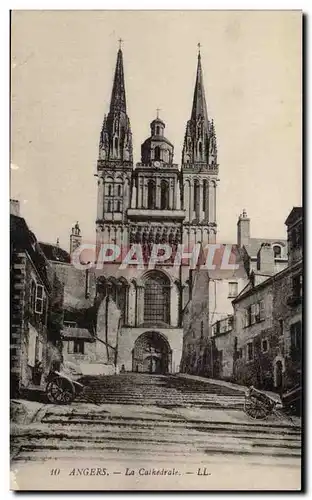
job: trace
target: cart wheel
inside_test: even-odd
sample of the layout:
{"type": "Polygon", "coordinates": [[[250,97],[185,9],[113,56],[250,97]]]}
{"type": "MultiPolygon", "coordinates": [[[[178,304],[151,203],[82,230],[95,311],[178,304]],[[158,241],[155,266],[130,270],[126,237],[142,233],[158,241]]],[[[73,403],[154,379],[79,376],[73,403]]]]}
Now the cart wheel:
{"type": "Polygon", "coordinates": [[[260,420],[268,417],[268,415],[272,413],[272,409],[260,402],[256,399],[245,399],[244,409],[245,411],[251,418],[260,420]]]}
{"type": "Polygon", "coordinates": [[[49,402],[56,404],[68,404],[72,402],[75,396],[75,389],[72,383],[68,380],[64,378],[60,377],[56,377],[49,381],[46,387],[46,392],[49,402]]]}

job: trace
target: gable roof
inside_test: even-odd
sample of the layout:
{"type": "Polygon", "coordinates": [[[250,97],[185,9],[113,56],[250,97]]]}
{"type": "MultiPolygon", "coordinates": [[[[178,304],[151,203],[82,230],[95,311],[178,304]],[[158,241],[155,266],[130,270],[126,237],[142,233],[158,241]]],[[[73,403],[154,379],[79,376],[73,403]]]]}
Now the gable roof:
{"type": "Polygon", "coordinates": [[[91,333],[90,333],[88,329],[84,328],[69,327],[65,328],[61,331],[62,338],[65,340],[77,339],[86,340],[91,340],[91,341],[95,340],[91,333]]]}

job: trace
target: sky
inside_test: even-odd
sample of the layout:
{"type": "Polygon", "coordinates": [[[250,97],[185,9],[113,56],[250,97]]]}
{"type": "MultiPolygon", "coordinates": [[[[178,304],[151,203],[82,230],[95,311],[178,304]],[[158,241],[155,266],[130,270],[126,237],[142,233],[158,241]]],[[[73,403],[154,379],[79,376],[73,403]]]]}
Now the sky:
{"type": "Polygon", "coordinates": [[[58,237],[62,247],[68,250],[71,227],[78,219],[84,240],[94,242],[97,196],[96,167],[99,138],[104,115],[108,112],[119,38],[123,39],[123,50],[127,104],[133,137],[135,162],[140,162],[140,145],[150,134],[149,124],[156,115],[156,109],[160,108],[160,116],[166,123],[165,135],[175,146],[174,162],[180,164],[186,122],[190,117],[196,72],[198,44],[200,42],[208,116],[214,119],[218,144],[219,182],[217,198],[218,243],[236,242],[237,217],[245,208],[251,220],[252,237],[282,238],[286,235],[284,222],[292,207],[301,205],[302,162],[301,129],[301,17],[300,11],[14,11],[12,17],[11,50],[11,197],[20,200],[22,215],[39,240],[54,243],[58,237]]]}

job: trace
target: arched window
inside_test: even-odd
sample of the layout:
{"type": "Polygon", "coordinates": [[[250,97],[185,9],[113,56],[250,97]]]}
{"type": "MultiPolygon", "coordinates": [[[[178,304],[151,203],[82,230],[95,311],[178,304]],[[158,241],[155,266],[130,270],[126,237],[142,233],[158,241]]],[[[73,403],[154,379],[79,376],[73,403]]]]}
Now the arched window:
{"type": "Polygon", "coordinates": [[[107,211],[110,212],[111,212],[111,201],[108,201],[107,206],[107,211]]]}
{"type": "Polygon", "coordinates": [[[169,207],[169,183],[164,180],[162,180],[161,183],[161,209],[168,209],[169,207]]]}
{"type": "Polygon", "coordinates": [[[202,158],[202,144],[200,141],[198,146],[199,154],[200,158],[202,158]]]}
{"type": "Polygon", "coordinates": [[[119,200],[117,203],[117,212],[121,212],[121,203],[119,200]]]}
{"type": "Polygon", "coordinates": [[[110,185],[108,185],[108,196],[112,196],[111,195],[112,186],[110,185]]]}
{"type": "Polygon", "coordinates": [[[155,184],[153,180],[149,180],[148,183],[148,209],[154,209],[156,205],[156,188],[155,184]]]}
{"type": "Polygon", "coordinates": [[[118,152],[118,139],[116,136],[114,142],[115,147],[115,151],[118,152]]]}
{"type": "Polygon", "coordinates": [[[158,145],[155,149],[155,160],[160,160],[160,148],[158,145]]]}
{"type": "Polygon", "coordinates": [[[280,258],[281,256],[281,246],[279,245],[275,245],[273,246],[274,258],[280,258]]]}
{"type": "Polygon", "coordinates": [[[203,185],[203,211],[205,212],[207,208],[207,204],[208,190],[207,180],[204,180],[203,185]]]}
{"type": "Polygon", "coordinates": [[[170,324],[170,283],[168,278],[164,275],[156,271],[149,274],[145,281],[144,292],[144,321],[156,324],[160,322],[161,323],[170,324]]]}
{"type": "Polygon", "coordinates": [[[122,186],[118,185],[117,192],[118,196],[121,196],[121,187],[122,186]]]}
{"type": "Polygon", "coordinates": [[[194,211],[197,211],[197,208],[199,200],[199,187],[200,189],[199,181],[196,179],[195,178],[194,185],[194,208],[193,206],[194,211]]]}
{"type": "Polygon", "coordinates": [[[156,135],[160,135],[160,128],[158,125],[156,128],[156,135]]]}

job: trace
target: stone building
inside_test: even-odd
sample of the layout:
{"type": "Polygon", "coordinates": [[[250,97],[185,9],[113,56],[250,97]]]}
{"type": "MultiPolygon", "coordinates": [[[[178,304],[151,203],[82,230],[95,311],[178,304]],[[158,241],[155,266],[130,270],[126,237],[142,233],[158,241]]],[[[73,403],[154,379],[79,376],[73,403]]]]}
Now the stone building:
{"type": "Polygon", "coordinates": [[[287,228],[288,266],[278,273],[274,275],[274,258],[273,249],[264,245],[259,259],[263,256],[264,273],[259,272],[251,273],[250,282],[237,298],[233,300],[234,312],[234,329],[232,333],[234,353],[233,379],[243,384],[252,384],[257,387],[282,391],[300,383],[302,354],[301,348],[302,314],[302,211],[301,207],[295,207],[291,212],[286,221],[287,228]]]}
{"type": "Polygon", "coordinates": [[[250,220],[245,209],[239,217],[237,224],[237,246],[242,249],[242,256],[244,260],[247,273],[259,270],[258,253],[263,243],[272,248],[274,259],[274,273],[277,273],[283,269],[288,265],[287,244],[287,240],[281,239],[252,238],[250,228],[250,220]]]}
{"type": "MultiPolygon", "coordinates": [[[[252,282],[258,284],[285,268],[288,264],[288,242],[284,239],[251,238],[250,233],[250,221],[244,209],[237,222],[237,243],[230,245],[232,257],[230,261],[238,265],[238,269],[234,271],[221,269],[221,265],[217,265],[216,269],[202,270],[197,270],[195,274],[200,276],[193,280],[192,293],[191,299],[184,310],[184,330],[183,353],[181,369],[185,372],[204,375],[211,377],[233,379],[235,336],[234,332],[233,301],[252,282]]],[[[222,257],[217,257],[216,262],[220,264],[222,257]]],[[[222,255],[222,244],[219,253],[222,255]]],[[[244,342],[242,333],[241,341],[244,342]]],[[[239,365],[239,360],[235,366],[239,365]]]]}
{"type": "Polygon", "coordinates": [[[10,349],[11,371],[11,396],[16,397],[24,390],[44,387],[47,374],[52,369],[59,367],[61,360],[61,332],[63,317],[63,287],[45,256],[35,236],[29,228],[24,218],[19,215],[19,203],[14,199],[11,204],[10,229],[10,258],[11,328],[10,349]]]}
{"type": "Polygon", "coordinates": [[[180,169],[174,161],[174,146],[165,135],[166,123],[157,115],[150,125],[151,135],[143,142],[141,148],[141,161],[134,167],[132,149],[132,136],[130,122],[127,111],[122,49],[118,49],[117,60],[109,111],[104,120],[101,132],[97,167],[98,185],[98,196],[96,230],[97,248],[106,243],[113,243],[119,246],[123,256],[135,245],[140,245],[144,263],[141,267],[133,265],[121,270],[119,262],[106,263],[103,270],[97,270],[97,296],[103,301],[109,295],[120,310],[120,331],[118,335],[118,365],[129,371],[166,373],[179,371],[183,340],[182,311],[189,298],[189,265],[172,265],[178,246],[182,244],[190,251],[200,240],[203,244],[215,242],[217,229],[216,218],[216,190],[218,178],[217,149],[214,122],[208,118],[200,54],[198,56],[196,81],[191,116],[187,123],[180,169]],[[148,264],[153,244],[168,244],[173,254],[150,269],[148,264]]]}
{"type": "Polygon", "coordinates": [[[111,297],[105,307],[101,296],[96,297],[96,280],[93,268],[82,269],[75,267],[71,261],[71,254],[81,245],[82,237],[78,221],[71,230],[70,239],[70,254],[58,245],[40,242],[40,246],[58,278],[64,287],[64,300],[63,304],[64,312],[61,334],[62,346],[62,356],[64,361],[74,363],[84,375],[106,374],[115,372],[114,359],[111,355],[107,357],[105,344],[106,340],[111,346],[115,341],[110,339],[115,335],[118,322],[115,317],[116,306],[111,297]],[[103,310],[104,308],[108,319],[104,318],[103,310]],[[107,331],[109,331],[109,338],[107,339],[107,331]]]}

